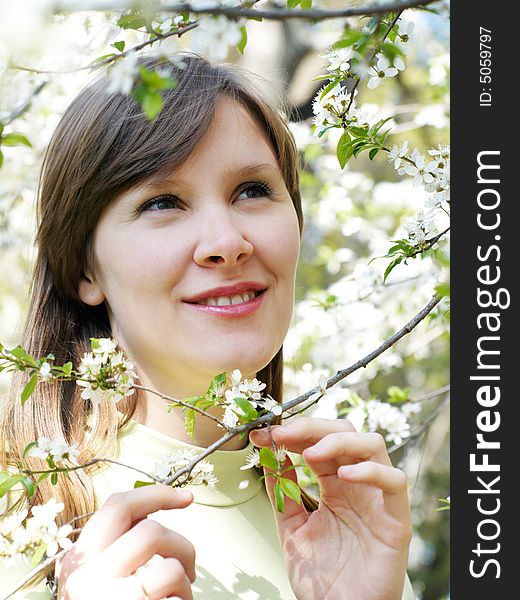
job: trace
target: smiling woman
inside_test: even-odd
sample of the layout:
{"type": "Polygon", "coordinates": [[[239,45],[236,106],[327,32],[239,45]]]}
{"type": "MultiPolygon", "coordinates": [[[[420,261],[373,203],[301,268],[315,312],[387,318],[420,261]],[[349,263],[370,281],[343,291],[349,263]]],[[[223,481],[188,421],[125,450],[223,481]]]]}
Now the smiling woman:
{"type": "MultiPolygon", "coordinates": [[[[280,349],[291,318],[299,240],[298,217],[271,145],[254,117],[234,99],[223,96],[217,100],[212,122],[186,161],[161,181],[160,187],[146,182],[116,197],[100,216],[93,237],[93,266],[87,267],[78,287],[79,298],[87,305],[106,305],[112,334],[137,362],[143,384],[178,398],[203,394],[216,373],[238,369],[250,378],[269,363],[280,349]]],[[[178,415],[165,422],[163,400],[146,397],[144,422],[179,439],[185,437],[183,416],[178,415]]],[[[209,444],[209,439],[197,437],[194,442],[204,446],[209,444]]]]}
{"type": "MultiPolygon", "coordinates": [[[[164,455],[188,455],[212,444],[223,432],[214,420],[198,418],[194,437],[187,436],[181,411],[166,412],[159,392],[179,399],[203,394],[214,375],[239,369],[254,387],[265,381],[265,393],[282,401],[282,344],[291,320],[302,220],[298,180],[298,155],[284,119],[257,92],[244,74],[229,66],[213,66],[196,55],[182,55],[182,65],[145,63],[146,67],[167,69],[177,85],[164,93],[164,110],[150,123],[130,96],[107,92],[103,80],[85,89],[64,114],[46,154],[40,188],[38,250],[29,315],[22,344],[31,354],[79,364],[91,338],[111,337],[133,358],[140,381],[139,392],[115,403],[95,403],[71,382],[41,384],[22,410],[18,401],[22,377],[15,378],[3,421],[4,465],[17,465],[27,444],[42,436],[80,446],[79,463],[106,456],[150,474],[164,455]]],[[[74,471],[52,488],[45,480],[38,488],[37,502],[54,497],[65,504],[64,521],[95,511],[53,574],[61,598],[69,600],[125,598],[131,600],[242,598],[320,600],[398,600],[412,597],[406,569],[411,527],[405,474],[392,466],[381,436],[356,432],[350,422],[299,418],[283,426],[252,432],[249,441],[235,437],[209,458],[215,487],[180,490],[161,485],[133,489],[134,473],[120,466],[74,471]],[[286,501],[285,512],[271,512],[276,502],[272,480],[253,470],[252,446],[270,447],[273,442],[303,456],[319,480],[320,503],[286,501]]],[[[25,597],[51,596],[43,584],[25,597]]],[[[37,471],[42,459],[28,456],[25,463],[37,471]]],[[[22,577],[21,569],[1,572],[7,577],[22,577]]]]}

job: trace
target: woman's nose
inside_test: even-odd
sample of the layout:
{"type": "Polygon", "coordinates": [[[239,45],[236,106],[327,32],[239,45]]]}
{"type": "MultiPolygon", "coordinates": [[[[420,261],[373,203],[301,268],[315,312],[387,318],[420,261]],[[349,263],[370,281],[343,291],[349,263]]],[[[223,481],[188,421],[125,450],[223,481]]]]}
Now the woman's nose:
{"type": "Polygon", "coordinates": [[[219,265],[227,267],[232,267],[247,260],[253,254],[253,245],[244,237],[244,233],[241,229],[238,224],[234,222],[230,215],[219,213],[218,218],[214,214],[212,219],[201,225],[199,242],[194,253],[194,261],[200,266],[209,267],[207,266],[219,265]]]}

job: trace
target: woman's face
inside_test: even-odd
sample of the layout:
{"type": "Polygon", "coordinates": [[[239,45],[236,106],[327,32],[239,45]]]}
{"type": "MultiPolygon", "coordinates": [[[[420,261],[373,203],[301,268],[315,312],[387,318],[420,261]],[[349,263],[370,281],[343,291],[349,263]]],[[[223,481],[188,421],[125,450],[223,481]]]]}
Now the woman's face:
{"type": "Polygon", "coordinates": [[[164,392],[182,396],[204,392],[212,377],[222,371],[238,368],[245,374],[252,375],[265,366],[278,351],[289,326],[293,308],[294,282],[300,242],[297,216],[275,156],[263,132],[249,112],[238,103],[222,96],[217,102],[214,120],[187,161],[160,184],[145,183],[118,197],[103,213],[96,227],[93,241],[95,263],[79,286],[80,297],[85,303],[94,305],[106,302],[114,337],[136,361],[142,378],[164,392]]]}

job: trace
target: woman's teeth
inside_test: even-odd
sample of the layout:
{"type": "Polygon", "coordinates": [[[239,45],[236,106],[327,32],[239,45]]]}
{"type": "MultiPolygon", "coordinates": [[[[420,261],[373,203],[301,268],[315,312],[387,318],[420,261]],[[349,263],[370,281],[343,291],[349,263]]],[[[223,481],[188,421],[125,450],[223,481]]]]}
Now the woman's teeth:
{"type": "Polygon", "coordinates": [[[244,303],[252,300],[255,296],[254,291],[249,293],[238,294],[231,296],[211,297],[200,301],[199,304],[214,306],[223,306],[234,305],[244,303]]]}

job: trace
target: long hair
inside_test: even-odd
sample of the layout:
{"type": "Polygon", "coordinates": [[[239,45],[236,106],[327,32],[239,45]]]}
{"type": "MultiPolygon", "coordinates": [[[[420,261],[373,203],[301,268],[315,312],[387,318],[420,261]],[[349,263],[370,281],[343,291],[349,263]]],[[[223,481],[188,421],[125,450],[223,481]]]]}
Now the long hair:
{"type": "MultiPolygon", "coordinates": [[[[232,65],[213,65],[195,54],[183,53],[181,63],[148,58],[141,63],[150,70],[158,66],[177,82],[176,88],[163,92],[164,108],[154,121],[147,120],[138,104],[129,95],[107,92],[106,80],[99,80],[83,90],[65,112],[46,151],[39,183],[38,207],[37,252],[27,318],[21,344],[33,356],[42,357],[52,353],[58,365],[71,360],[77,366],[84,353],[90,350],[90,337],[111,337],[106,305],[89,306],[81,302],[77,292],[80,279],[92,260],[92,235],[101,214],[114,198],[146,179],[165,177],[187,159],[211,123],[218,97],[224,95],[240,102],[254,117],[264,132],[274,151],[297,214],[301,232],[303,220],[299,187],[299,160],[294,140],[282,115],[266,101],[248,76],[232,65]]],[[[139,401],[137,395],[115,407],[112,402],[93,406],[81,398],[75,382],[42,382],[23,408],[20,403],[20,392],[27,379],[22,373],[13,377],[4,412],[2,426],[2,464],[18,463],[27,444],[41,436],[80,444],[79,463],[85,463],[97,457],[113,455],[118,431],[133,415],[139,401]]],[[[44,480],[38,487],[34,502],[43,502],[52,496],[64,502],[66,508],[60,516],[62,522],[95,510],[95,497],[89,470],[80,469],[60,478],[54,487],[44,480]]],[[[281,401],[283,380],[282,348],[257,376],[267,384],[266,392],[281,401]]],[[[26,456],[25,465],[36,470],[41,464],[26,456]]]]}

